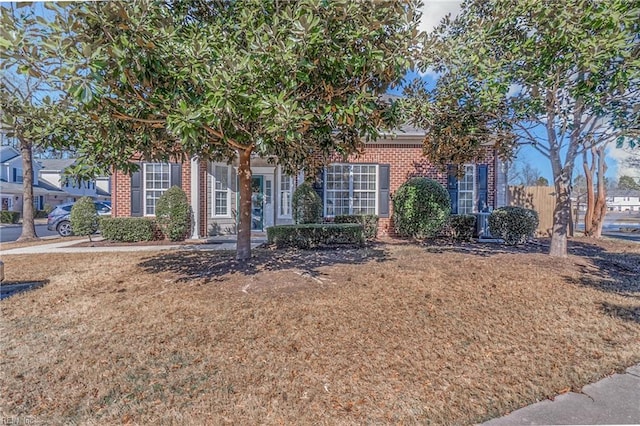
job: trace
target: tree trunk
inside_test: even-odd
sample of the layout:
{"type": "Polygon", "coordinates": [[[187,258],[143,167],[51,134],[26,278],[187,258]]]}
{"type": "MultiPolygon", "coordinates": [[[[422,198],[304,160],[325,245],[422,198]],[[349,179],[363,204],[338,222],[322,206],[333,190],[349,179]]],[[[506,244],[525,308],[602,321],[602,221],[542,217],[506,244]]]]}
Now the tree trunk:
{"type": "Polygon", "coordinates": [[[237,238],[237,245],[236,260],[245,260],[251,258],[251,227],[252,191],[251,186],[252,174],[250,165],[251,161],[251,148],[244,150],[238,149],[239,159],[238,179],[239,183],[239,218],[237,238]]]}
{"type": "Polygon", "coordinates": [[[27,141],[21,141],[20,146],[22,159],[23,175],[23,194],[22,217],[22,230],[18,241],[22,241],[38,239],[35,229],[34,217],[33,194],[33,168],[32,147],[32,143],[27,141]]]}
{"type": "Polygon", "coordinates": [[[591,150],[591,166],[587,165],[587,153],[583,153],[583,164],[587,185],[587,209],[584,220],[585,224],[585,236],[596,238],[600,238],[604,219],[606,212],[606,198],[605,175],[607,168],[604,156],[605,145],[595,148],[594,146],[591,150]],[[596,175],[597,195],[594,186],[594,174],[596,175]]]}
{"type": "Polygon", "coordinates": [[[560,175],[555,178],[554,187],[555,185],[556,201],[554,211],[554,216],[550,248],[550,256],[567,257],[567,237],[569,224],[571,217],[570,182],[569,173],[565,168],[560,175]]]}
{"type": "Polygon", "coordinates": [[[592,163],[589,167],[588,160],[588,154],[586,150],[583,153],[583,169],[585,174],[586,186],[586,209],[584,219],[584,235],[590,237],[594,235],[593,222],[595,203],[595,192],[593,183],[593,179],[595,164],[595,158],[592,158],[592,163]]]}
{"type": "Polygon", "coordinates": [[[597,178],[597,189],[598,187],[597,197],[595,201],[594,216],[593,220],[594,228],[594,238],[601,238],[603,224],[606,213],[606,194],[605,175],[607,168],[605,158],[605,146],[602,146],[597,149],[593,148],[593,150],[597,156],[597,167],[598,171],[597,178]]]}

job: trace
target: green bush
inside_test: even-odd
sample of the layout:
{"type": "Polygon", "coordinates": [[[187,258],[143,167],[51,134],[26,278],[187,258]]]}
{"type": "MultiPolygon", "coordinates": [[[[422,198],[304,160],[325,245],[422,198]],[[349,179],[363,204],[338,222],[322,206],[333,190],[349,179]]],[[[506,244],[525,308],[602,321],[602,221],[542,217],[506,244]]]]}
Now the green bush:
{"type": "Polygon", "coordinates": [[[47,215],[53,211],[55,207],[49,204],[45,204],[43,209],[46,213],[47,215]]]}
{"type": "Polygon", "coordinates": [[[503,239],[507,245],[511,245],[522,244],[534,236],[539,220],[537,212],[533,210],[515,206],[508,206],[496,209],[489,215],[489,227],[491,235],[503,239]]]}
{"type": "Polygon", "coordinates": [[[4,211],[0,211],[0,223],[14,224],[18,223],[20,215],[20,213],[18,212],[10,211],[2,210],[4,211]]]}
{"type": "Polygon", "coordinates": [[[163,193],[156,203],[156,221],[165,236],[172,241],[182,241],[186,239],[191,230],[191,210],[185,192],[177,186],[173,186],[163,193]]]}
{"type": "Polygon", "coordinates": [[[99,217],[101,234],[108,241],[128,242],[151,241],[164,238],[159,230],[154,220],[149,218],[137,217],[99,217]]]}
{"type": "Polygon", "coordinates": [[[34,218],[36,219],[47,218],[49,212],[46,210],[35,210],[34,214],[34,218]]]}
{"type": "Polygon", "coordinates": [[[476,221],[476,215],[451,215],[448,222],[448,236],[454,240],[459,241],[468,241],[472,239],[475,233],[476,221]]]}
{"type": "Polygon", "coordinates": [[[321,198],[315,191],[313,187],[310,183],[305,181],[295,189],[292,198],[293,219],[296,224],[307,224],[318,223],[321,221],[323,214],[323,207],[321,198]]]}
{"type": "Polygon", "coordinates": [[[98,215],[93,200],[89,197],[82,197],[72,207],[70,215],[70,220],[74,235],[86,236],[90,236],[98,230],[98,215]]]}
{"type": "Polygon", "coordinates": [[[421,177],[417,177],[409,180],[402,185],[393,196],[393,225],[397,234],[405,237],[424,238],[436,236],[446,224],[450,213],[450,198],[446,189],[439,183],[431,179],[421,177]]]}
{"type": "Polygon", "coordinates": [[[339,215],[334,217],[334,223],[338,224],[343,223],[352,223],[361,224],[363,228],[364,235],[367,240],[374,239],[376,238],[378,231],[378,221],[379,219],[377,215],[339,215]]]}
{"type": "Polygon", "coordinates": [[[300,224],[296,225],[280,225],[267,228],[267,239],[269,244],[274,244],[277,248],[293,247],[303,249],[307,249],[330,246],[341,245],[352,245],[360,247],[364,245],[365,240],[362,225],[356,224],[300,224]]]}

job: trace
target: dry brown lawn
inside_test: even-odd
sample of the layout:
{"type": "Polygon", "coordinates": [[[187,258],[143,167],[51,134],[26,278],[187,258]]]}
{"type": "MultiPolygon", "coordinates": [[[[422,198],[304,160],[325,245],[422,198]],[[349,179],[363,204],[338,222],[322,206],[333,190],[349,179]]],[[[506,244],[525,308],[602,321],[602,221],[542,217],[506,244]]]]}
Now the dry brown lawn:
{"type": "Polygon", "coordinates": [[[3,256],[8,281],[48,279],[46,287],[1,301],[0,414],[5,417],[28,416],[45,423],[102,424],[466,424],[489,419],[541,399],[574,389],[640,361],[640,245],[606,243],[596,246],[577,241],[568,259],[553,259],[541,253],[490,245],[426,246],[386,242],[365,249],[292,252],[258,249],[249,265],[238,265],[229,252],[181,252],[3,256]]]}

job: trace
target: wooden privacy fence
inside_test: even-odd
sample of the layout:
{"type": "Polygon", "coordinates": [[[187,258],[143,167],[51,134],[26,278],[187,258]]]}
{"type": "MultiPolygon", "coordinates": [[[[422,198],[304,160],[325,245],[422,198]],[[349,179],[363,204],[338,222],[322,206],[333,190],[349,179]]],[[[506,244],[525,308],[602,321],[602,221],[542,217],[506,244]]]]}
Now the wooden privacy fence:
{"type": "Polygon", "coordinates": [[[550,236],[553,223],[553,214],[555,203],[555,190],[553,186],[509,186],[508,195],[508,205],[523,207],[535,210],[539,216],[539,225],[537,231],[538,236],[550,236]]]}

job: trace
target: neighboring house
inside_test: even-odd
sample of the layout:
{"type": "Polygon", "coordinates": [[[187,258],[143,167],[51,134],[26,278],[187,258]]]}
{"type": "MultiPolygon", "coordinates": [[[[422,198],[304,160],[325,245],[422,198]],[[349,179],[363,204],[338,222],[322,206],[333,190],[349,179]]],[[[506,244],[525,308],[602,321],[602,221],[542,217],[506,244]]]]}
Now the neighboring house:
{"type": "Polygon", "coordinates": [[[606,200],[607,206],[610,211],[640,211],[640,190],[612,190],[607,192],[606,200]]]}
{"type": "MultiPolygon", "coordinates": [[[[464,176],[459,179],[451,166],[446,173],[428,162],[422,154],[423,131],[406,127],[397,135],[366,144],[362,155],[349,157],[346,161],[336,161],[327,166],[316,180],[315,188],[323,200],[325,218],[343,214],[377,214],[380,218],[379,234],[393,234],[393,228],[390,218],[392,213],[391,195],[408,179],[417,175],[436,179],[446,187],[451,195],[453,212],[458,214],[490,210],[506,204],[506,169],[489,148],[485,159],[481,163],[464,165],[464,176]]],[[[118,217],[137,216],[155,216],[155,204],[163,192],[173,185],[180,186],[186,193],[194,213],[195,224],[193,238],[216,234],[235,233],[238,195],[237,182],[237,164],[202,162],[195,158],[185,163],[140,163],[140,170],[130,176],[119,172],[113,173],[113,215],[118,217]]],[[[288,176],[278,167],[258,157],[252,159],[252,182],[253,192],[252,231],[260,232],[273,225],[292,223],[291,201],[293,190],[302,181],[303,175],[288,176]]]]}
{"type": "MultiPolygon", "coordinates": [[[[5,210],[22,212],[23,200],[24,198],[22,158],[19,150],[7,145],[0,147],[0,209],[5,210]]],[[[39,180],[39,173],[42,166],[37,160],[33,160],[33,167],[34,172],[33,185],[34,206],[36,210],[43,210],[47,199],[51,197],[64,196],[63,192],[45,182],[39,180]]]]}
{"type": "Polygon", "coordinates": [[[94,180],[84,181],[80,181],[64,176],[64,170],[74,164],[75,159],[43,159],[38,161],[42,164],[39,177],[41,181],[62,192],[62,197],[56,194],[46,198],[45,203],[52,206],[64,203],[73,202],[82,197],[87,196],[97,201],[110,201],[111,197],[110,192],[110,177],[100,177],[94,180]]]}

